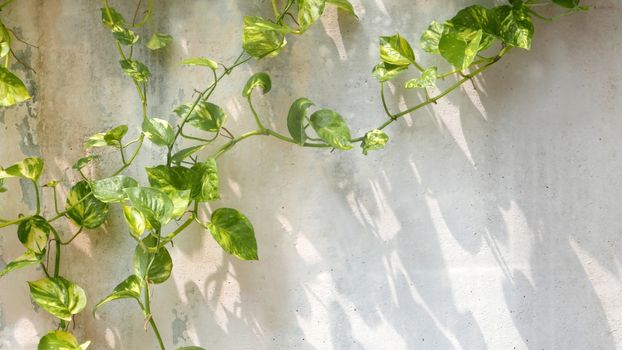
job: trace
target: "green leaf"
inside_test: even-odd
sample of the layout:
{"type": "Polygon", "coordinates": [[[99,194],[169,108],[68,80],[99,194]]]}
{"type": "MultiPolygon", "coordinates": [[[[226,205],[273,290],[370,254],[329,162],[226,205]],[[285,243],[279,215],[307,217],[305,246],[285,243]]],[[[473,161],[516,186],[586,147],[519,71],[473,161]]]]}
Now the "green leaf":
{"type": "Polygon", "coordinates": [[[169,189],[163,190],[169,197],[169,198],[173,204],[173,209],[172,214],[173,218],[180,218],[187,210],[191,200],[191,190],[174,190],[169,189]]]}
{"type": "Polygon", "coordinates": [[[158,165],[160,166],[146,168],[148,179],[151,186],[161,190],[166,189],[187,190],[192,189],[193,185],[196,181],[196,175],[194,171],[188,168],[181,166],[176,166],[168,167],[164,165],[158,165]]]}
{"type": "Polygon", "coordinates": [[[343,10],[354,16],[358,19],[358,17],[356,13],[352,4],[347,0],[326,0],[326,3],[334,5],[343,10]]]}
{"type": "Polygon", "coordinates": [[[160,33],[156,33],[151,36],[151,37],[146,45],[146,47],[152,50],[157,50],[165,47],[170,44],[173,40],[173,38],[171,35],[160,33]]]}
{"type": "Polygon", "coordinates": [[[76,170],[80,170],[85,167],[94,160],[95,160],[101,157],[98,156],[96,155],[90,155],[79,159],[72,167],[72,168],[76,170]]]}
{"type": "Polygon", "coordinates": [[[108,145],[120,148],[122,139],[126,134],[128,130],[128,126],[126,125],[120,125],[110,130],[104,134],[104,140],[108,145]]]}
{"type": "Polygon", "coordinates": [[[422,35],[420,41],[421,46],[423,50],[429,53],[436,54],[440,54],[439,49],[439,43],[444,31],[444,25],[439,23],[435,21],[432,21],[428,28],[422,35]]]}
{"type": "Polygon", "coordinates": [[[170,276],[172,271],[173,265],[171,257],[168,251],[165,247],[160,247],[158,251],[154,253],[149,252],[156,248],[157,238],[151,235],[149,235],[142,241],[143,245],[137,245],[134,256],[134,268],[135,274],[150,283],[159,284],[165,282],[170,276]]]}
{"type": "Polygon", "coordinates": [[[164,146],[168,147],[173,143],[175,138],[175,134],[172,127],[168,121],[157,118],[143,118],[142,129],[145,136],[155,144],[160,146],[164,146]]]}
{"type": "Polygon", "coordinates": [[[76,225],[89,229],[94,229],[100,226],[106,220],[108,213],[108,205],[93,196],[90,184],[86,181],[82,180],[73,186],[68,195],[66,203],[67,215],[76,225]]]}
{"type": "Polygon", "coordinates": [[[14,260],[8,263],[0,272],[0,278],[4,276],[12,271],[41,263],[45,254],[45,250],[44,248],[40,254],[32,250],[28,250],[23,254],[14,260]]]}
{"type": "Polygon", "coordinates": [[[10,52],[11,41],[11,37],[8,30],[6,28],[0,20],[0,58],[3,58],[7,56],[10,52]]]}
{"type": "Polygon", "coordinates": [[[393,36],[380,37],[380,59],[387,64],[398,66],[407,66],[410,64],[415,62],[415,56],[412,48],[406,39],[402,38],[399,33],[393,36]]]}
{"type": "Polygon", "coordinates": [[[77,339],[71,334],[67,332],[58,330],[56,331],[51,331],[41,338],[37,350],[86,350],[90,344],[90,340],[80,345],[78,343],[77,339]]]}
{"type": "Polygon", "coordinates": [[[119,61],[122,69],[123,69],[124,73],[133,79],[139,82],[145,82],[149,80],[151,74],[147,66],[141,62],[136,60],[130,59],[126,59],[119,61]]]}
{"type": "Polygon", "coordinates": [[[132,298],[137,300],[141,299],[140,298],[142,287],[142,279],[135,275],[131,275],[119,284],[113,289],[112,293],[107,296],[96,304],[93,310],[94,315],[98,308],[107,303],[114,300],[132,298]]]}
{"type": "Polygon", "coordinates": [[[195,146],[183,149],[174,154],[171,159],[173,164],[179,164],[186,159],[195,153],[201,151],[207,145],[197,145],[199,146],[195,146]]]}
{"type": "Polygon", "coordinates": [[[326,109],[322,109],[312,114],[309,122],[320,138],[333,147],[343,150],[348,150],[352,148],[350,141],[351,138],[350,131],[343,118],[339,114],[334,111],[326,109]]]}
{"type": "Polygon", "coordinates": [[[453,27],[456,31],[461,32],[461,37],[468,37],[473,36],[475,32],[481,31],[482,33],[477,50],[479,51],[483,51],[490,47],[494,41],[495,37],[499,37],[499,22],[494,10],[478,5],[474,5],[463,9],[456,14],[447,24],[445,28],[447,32],[447,27],[453,27]]]}
{"type": "Polygon", "coordinates": [[[324,12],[326,0],[296,0],[298,8],[298,21],[300,28],[300,32],[302,33],[308,29],[311,25],[317,21],[324,12]]]}
{"type": "Polygon", "coordinates": [[[498,22],[496,17],[494,11],[483,6],[479,5],[473,5],[460,10],[449,22],[454,26],[468,28],[474,30],[481,30],[485,33],[491,35],[496,35],[498,32],[498,22]]]}
{"type": "Polygon", "coordinates": [[[271,56],[276,56],[287,43],[285,37],[291,30],[288,28],[264,19],[260,17],[250,16],[244,16],[243,45],[244,50],[250,55],[258,59],[271,56]]]}
{"type": "Polygon", "coordinates": [[[424,88],[431,87],[435,84],[437,77],[437,67],[433,66],[426,69],[422,72],[420,77],[410,80],[405,83],[405,89],[424,88]]]}
{"type": "Polygon", "coordinates": [[[140,239],[140,238],[147,228],[146,220],[143,214],[138,210],[133,207],[129,206],[122,205],[124,217],[131,231],[130,232],[135,238],[140,239]]]}
{"type": "Polygon", "coordinates": [[[122,45],[130,46],[134,45],[140,41],[140,36],[131,30],[128,29],[121,26],[115,26],[112,30],[113,37],[122,45]]]}
{"type": "Polygon", "coordinates": [[[65,321],[71,321],[73,315],[78,313],[83,310],[86,304],[86,296],[84,290],[76,284],[61,277],[54,277],[50,278],[45,278],[32,282],[28,282],[30,289],[30,293],[34,301],[49,313],[65,321]]]}
{"type": "Polygon", "coordinates": [[[216,70],[218,67],[218,63],[208,58],[200,57],[194,57],[192,58],[184,59],[181,63],[185,65],[196,66],[203,66],[211,68],[212,70],[216,70]]]}
{"type": "Polygon", "coordinates": [[[31,98],[31,97],[24,83],[19,78],[6,68],[4,66],[0,66],[0,106],[8,107],[27,100],[31,98]]]}
{"type": "Polygon", "coordinates": [[[310,106],[314,105],[313,102],[306,98],[299,98],[292,104],[289,110],[287,121],[287,126],[290,134],[296,143],[301,146],[305,143],[308,136],[306,135],[305,128],[308,120],[306,111],[310,106]]]}
{"type": "Polygon", "coordinates": [[[88,149],[96,147],[103,147],[108,146],[108,144],[104,139],[105,133],[98,133],[96,134],[91,136],[85,141],[84,146],[85,149],[88,149]]]}
{"type": "Polygon", "coordinates": [[[127,134],[128,129],[127,125],[121,125],[102,133],[98,133],[88,138],[84,145],[84,148],[87,149],[95,147],[101,147],[110,146],[120,148],[122,138],[127,134]]]}
{"type": "Polygon", "coordinates": [[[500,38],[506,45],[530,50],[534,31],[534,25],[528,12],[528,8],[521,3],[520,5],[510,6],[500,6],[493,9],[499,22],[498,31],[499,29],[498,35],[500,38]]]}
{"type": "Polygon", "coordinates": [[[391,65],[383,62],[375,66],[372,73],[375,78],[381,82],[385,82],[393,79],[405,71],[409,66],[401,66],[391,65]]]}
{"type": "MultiPolygon", "coordinates": [[[[7,191],[8,190],[4,187],[5,183],[5,179],[4,178],[0,178],[0,193],[3,193],[7,191]]],[[[1,172],[1,168],[0,170],[1,172]]]]}
{"type": "Polygon", "coordinates": [[[263,94],[268,93],[271,89],[271,81],[270,77],[267,73],[263,72],[259,72],[254,74],[247,82],[244,88],[242,93],[243,97],[248,98],[251,94],[253,89],[257,87],[261,87],[263,94]]]}
{"type": "Polygon", "coordinates": [[[45,252],[49,236],[53,229],[49,223],[42,217],[37,215],[32,217],[31,218],[21,222],[18,226],[17,232],[18,238],[23,245],[29,250],[39,254],[45,252]]]}
{"type": "Polygon", "coordinates": [[[125,24],[125,20],[121,14],[112,7],[106,8],[101,8],[101,12],[102,22],[106,27],[112,30],[115,27],[119,26],[123,27],[125,24]]]}
{"type": "Polygon", "coordinates": [[[5,169],[0,169],[0,178],[4,178],[15,177],[23,178],[31,180],[37,182],[42,173],[44,165],[44,161],[40,158],[30,157],[26,158],[20,162],[16,163],[5,169]]]}
{"type": "Polygon", "coordinates": [[[450,63],[456,67],[461,69],[465,69],[469,67],[480,50],[480,45],[482,40],[483,32],[481,29],[476,31],[469,29],[465,29],[459,30],[450,26],[446,26],[445,31],[439,43],[439,50],[442,56],[450,63]]]}
{"type": "Polygon", "coordinates": [[[213,158],[209,158],[206,162],[198,163],[193,166],[192,169],[199,177],[200,181],[196,181],[196,188],[195,190],[196,194],[195,199],[200,202],[204,202],[216,200],[220,198],[219,191],[219,178],[216,160],[213,158]]]}
{"type": "Polygon", "coordinates": [[[146,168],[148,178],[151,186],[165,193],[169,198],[173,205],[172,216],[175,218],[182,216],[186,211],[191,198],[191,193],[197,177],[195,172],[190,169],[180,166],[169,167],[162,165],[156,167],[146,168]]]}
{"type": "Polygon", "coordinates": [[[193,109],[192,108],[193,104],[184,104],[175,109],[175,113],[181,118],[187,117],[187,122],[197,128],[204,131],[217,133],[225,122],[227,118],[225,111],[220,107],[212,103],[205,101],[199,101],[193,109]],[[192,110],[192,113],[188,114],[192,110]]]}
{"type": "Polygon", "coordinates": [[[553,0],[553,3],[566,8],[575,8],[579,6],[580,0],[553,0]]]}
{"type": "Polygon", "coordinates": [[[258,260],[257,249],[257,245],[253,227],[249,220],[237,210],[228,208],[220,208],[213,212],[210,223],[208,223],[208,228],[215,240],[226,252],[244,260],[258,260]]]}
{"type": "Polygon", "coordinates": [[[100,201],[105,203],[122,202],[126,197],[124,190],[125,188],[136,187],[138,186],[138,182],[133,178],[123,175],[119,175],[112,177],[103,179],[92,182],[92,191],[94,196],[100,201]]]}
{"type": "Polygon", "coordinates": [[[133,207],[141,212],[150,225],[155,228],[160,228],[165,225],[171,220],[173,212],[173,204],[167,195],[167,194],[157,189],[145,187],[134,187],[130,188],[126,188],[125,191],[133,207]]]}
{"type": "Polygon", "coordinates": [[[361,148],[363,149],[363,154],[367,155],[368,151],[377,150],[383,149],[387,142],[388,142],[389,138],[383,131],[376,129],[367,133],[364,138],[361,144],[361,148]]]}

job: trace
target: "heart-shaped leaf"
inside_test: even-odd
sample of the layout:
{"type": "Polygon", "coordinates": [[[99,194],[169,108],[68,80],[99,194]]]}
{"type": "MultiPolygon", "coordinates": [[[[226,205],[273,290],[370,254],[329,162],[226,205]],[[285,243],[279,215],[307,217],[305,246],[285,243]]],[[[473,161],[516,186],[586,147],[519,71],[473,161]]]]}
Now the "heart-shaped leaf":
{"type": "Polygon", "coordinates": [[[155,144],[160,146],[164,146],[169,147],[174,141],[175,134],[172,127],[168,121],[157,118],[143,118],[142,129],[145,136],[155,144]]]}
{"type": "Polygon", "coordinates": [[[149,281],[149,283],[159,284],[164,282],[170,277],[173,266],[172,260],[168,250],[164,247],[160,247],[157,252],[149,252],[155,249],[157,242],[157,238],[151,235],[142,240],[142,244],[137,245],[134,256],[134,270],[136,275],[149,281]]]}
{"type": "Polygon", "coordinates": [[[51,278],[45,278],[32,282],[28,282],[30,289],[30,294],[35,302],[49,313],[65,321],[71,321],[72,316],[83,310],[86,304],[86,296],[84,290],[76,284],[61,277],[53,277],[51,278]]]}
{"type": "Polygon", "coordinates": [[[5,169],[0,169],[0,178],[18,177],[27,179],[37,182],[42,173],[44,165],[44,162],[41,158],[31,157],[30,158],[26,158],[20,162],[14,164],[5,169]]]}
{"type": "Polygon", "coordinates": [[[23,82],[19,78],[6,68],[4,66],[0,66],[0,106],[8,107],[32,98],[23,82]]]}
{"type": "Polygon", "coordinates": [[[326,109],[322,109],[312,114],[310,118],[310,123],[320,138],[333,147],[344,150],[348,150],[352,148],[350,141],[351,137],[350,131],[343,118],[339,114],[334,111],[326,109]]]}
{"type": "Polygon", "coordinates": [[[237,210],[229,208],[220,208],[213,212],[210,223],[208,223],[208,229],[216,241],[226,252],[244,260],[258,260],[257,248],[257,244],[253,227],[249,220],[237,210]]]}
{"type": "Polygon", "coordinates": [[[93,196],[91,186],[88,182],[83,180],[73,186],[68,195],[66,203],[67,215],[76,225],[89,229],[94,229],[98,227],[106,220],[108,213],[108,204],[101,201],[93,196]]]}
{"type": "Polygon", "coordinates": [[[139,300],[141,294],[142,288],[142,279],[135,275],[131,275],[113,289],[112,293],[107,296],[96,304],[93,310],[94,314],[98,308],[107,303],[114,300],[120,299],[131,298],[139,300]]]}
{"type": "Polygon", "coordinates": [[[58,330],[59,331],[52,331],[48,333],[40,339],[37,350],[86,350],[90,344],[90,340],[80,345],[75,337],[71,334],[67,332],[58,330]]]}
{"type": "Polygon", "coordinates": [[[27,249],[39,254],[43,253],[46,248],[49,236],[53,229],[47,221],[42,216],[34,216],[24,221],[23,221],[18,225],[17,234],[20,241],[27,249]]]}
{"type": "Polygon", "coordinates": [[[136,187],[138,186],[138,182],[129,176],[121,175],[111,177],[95,181],[91,185],[93,194],[99,201],[106,203],[120,202],[123,201],[126,197],[124,190],[125,188],[136,187]]]}
{"type": "Polygon", "coordinates": [[[196,187],[194,191],[196,194],[195,199],[200,202],[204,202],[216,200],[220,198],[219,191],[219,179],[216,159],[210,158],[205,162],[201,162],[194,165],[192,169],[197,175],[200,180],[195,182],[196,187]]]}
{"type": "Polygon", "coordinates": [[[287,43],[285,36],[291,31],[289,28],[264,19],[260,17],[250,16],[246,16],[244,19],[243,42],[243,49],[250,55],[259,59],[264,57],[277,55],[287,43]]]}
{"type": "Polygon", "coordinates": [[[154,33],[151,37],[146,45],[146,47],[152,50],[157,50],[163,48],[167,46],[173,41],[173,37],[171,35],[160,33],[154,33]]]}
{"type": "Polygon", "coordinates": [[[204,101],[200,101],[192,108],[194,104],[184,104],[175,109],[175,113],[181,118],[187,118],[186,122],[201,130],[214,133],[218,132],[227,119],[227,116],[224,110],[220,107],[212,103],[204,101]]]}
{"type": "Polygon", "coordinates": [[[152,227],[156,228],[160,228],[165,225],[171,220],[173,212],[173,204],[167,195],[167,194],[157,189],[145,187],[131,187],[124,190],[128,197],[133,207],[141,212],[152,227]]]}

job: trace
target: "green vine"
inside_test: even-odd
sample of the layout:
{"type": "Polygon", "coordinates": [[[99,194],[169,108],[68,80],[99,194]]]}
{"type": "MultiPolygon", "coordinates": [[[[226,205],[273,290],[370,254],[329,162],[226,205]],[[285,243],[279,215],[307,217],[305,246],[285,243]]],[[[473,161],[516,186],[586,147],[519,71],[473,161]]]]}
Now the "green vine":
{"type": "MultiPolygon", "coordinates": [[[[101,11],[102,24],[112,33],[121,69],[133,82],[142,107],[142,129],[136,138],[127,140],[128,126],[122,125],[89,137],[83,146],[90,153],[76,162],[73,167],[83,179],[70,187],[63,210],[59,209],[57,191],[60,181],[51,181],[40,187],[44,164],[41,158],[29,158],[0,170],[0,192],[5,192],[4,183],[7,178],[21,178],[30,182],[36,194],[35,212],[12,219],[0,219],[0,228],[17,225],[17,237],[26,249],[25,253],[5,266],[0,275],[32,265],[39,265],[46,277],[28,282],[33,301],[60,321],[57,329],[40,338],[39,349],[86,349],[90,342],[80,344],[69,331],[74,316],[82,311],[87,303],[84,289],[63,277],[61,271],[62,249],[84,232],[99,228],[107,219],[110,206],[116,204],[121,207],[130,237],[136,241],[134,256],[134,273],[121,282],[93,308],[93,314],[106,303],[118,299],[134,299],[155,336],[160,349],[166,349],[151,308],[151,290],[170,278],[173,265],[167,246],[191,225],[196,224],[208,230],[224,251],[244,260],[258,260],[257,244],[252,223],[236,209],[218,208],[211,213],[209,221],[201,221],[205,210],[200,204],[220,199],[217,160],[243,140],[256,136],[265,136],[303,147],[348,150],[358,143],[364,154],[383,148],[389,139],[384,130],[402,117],[436,102],[493,65],[514,49],[530,49],[534,32],[533,17],[549,21],[585,9],[577,0],[528,1],[512,0],[508,4],[491,8],[475,5],[461,10],[452,18],[442,23],[433,21],[420,38],[422,51],[443,57],[453,68],[441,73],[437,66],[423,67],[408,40],[399,34],[379,38],[380,63],[371,72],[379,81],[380,98],[386,116],[376,128],[360,136],[352,136],[344,118],[332,109],[319,109],[308,115],[314,103],[303,96],[292,103],[286,122],[289,136],[266,127],[253,103],[258,88],[265,95],[273,88],[269,75],[263,72],[252,75],[242,90],[257,128],[235,137],[225,127],[228,113],[210,99],[219,84],[237,68],[253,59],[261,59],[278,55],[286,45],[288,36],[302,34],[318,20],[330,4],[356,17],[355,10],[347,0],[271,0],[274,20],[251,16],[244,17],[243,51],[231,64],[225,65],[203,57],[186,58],[182,64],[206,68],[212,75],[212,82],[201,90],[193,100],[176,108],[173,112],[179,119],[174,127],[169,121],[148,116],[148,86],[151,75],[148,67],[136,58],[141,40],[148,50],[162,50],[173,41],[172,36],[155,31],[152,1],[138,1],[131,22],[104,0],[101,11]],[[420,89],[427,98],[415,105],[394,112],[386,95],[386,84],[413,68],[414,76],[405,82],[404,89],[420,89]],[[146,168],[148,186],[122,173],[133,164],[146,140],[166,151],[166,158],[162,164],[146,168]],[[102,179],[88,178],[82,170],[100,157],[94,151],[105,148],[120,153],[118,167],[102,179]],[[46,219],[42,200],[43,188],[51,189],[54,202],[54,213],[46,219]],[[566,10],[555,17],[545,17],[535,10],[555,3],[566,10]],[[67,235],[61,234],[53,225],[61,218],[70,221],[76,229],[67,235]],[[437,81],[456,76],[456,81],[444,90],[435,93],[437,81]],[[148,27],[150,37],[145,43],[137,31],[148,27]],[[182,149],[179,144],[189,142],[193,145],[182,149]]],[[[0,105],[9,106],[30,98],[24,84],[8,69],[11,50],[11,33],[0,21],[0,58],[5,58],[5,65],[0,68],[0,105]]],[[[0,4],[0,10],[13,1],[7,0],[0,4]]],[[[180,349],[202,349],[197,346],[180,349]]]]}

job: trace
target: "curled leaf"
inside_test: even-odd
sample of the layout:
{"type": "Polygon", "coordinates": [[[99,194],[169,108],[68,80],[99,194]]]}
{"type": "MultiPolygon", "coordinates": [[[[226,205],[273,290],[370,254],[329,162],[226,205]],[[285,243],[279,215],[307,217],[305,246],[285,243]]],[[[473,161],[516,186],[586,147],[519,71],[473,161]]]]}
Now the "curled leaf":
{"type": "Polygon", "coordinates": [[[388,142],[389,138],[383,131],[376,129],[367,133],[364,138],[361,144],[361,147],[363,151],[363,154],[367,155],[369,151],[374,150],[378,150],[383,149],[387,142],[388,142]]]}
{"type": "Polygon", "coordinates": [[[313,105],[313,102],[306,98],[300,98],[293,102],[290,108],[288,113],[287,124],[288,130],[290,134],[297,144],[302,146],[306,141],[307,137],[305,130],[306,124],[308,120],[306,110],[313,105]]]}
{"type": "Polygon", "coordinates": [[[261,87],[263,94],[268,93],[271,89],[271,81],[270,77],[267,73],[263,72],[259,72],[254,74],[247,82],[244,88],[242,93],[243,97],[249,97],[251,94],[253,89],[257,87],[261,87]]]}

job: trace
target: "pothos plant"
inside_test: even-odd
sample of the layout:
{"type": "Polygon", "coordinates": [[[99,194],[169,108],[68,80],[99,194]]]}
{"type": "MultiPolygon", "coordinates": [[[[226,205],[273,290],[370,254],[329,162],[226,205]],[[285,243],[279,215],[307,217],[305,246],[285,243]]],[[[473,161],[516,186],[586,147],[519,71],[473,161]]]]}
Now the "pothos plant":
{"type": "MultiPolygon", "coordinates": [[[[530,50],[534,31],[532,17],[548,20],[585,9],[577,0],[511,0],[508,4],[491,8],[475,5],[462,9],[452,18],[443,22],[433,21],[420,38],[421,50],[443,57],[453,68],[441,73],[436,66],[423,67],[408,40],[399,34],[379,38],[380,63],[372,69],[380,84],[380,97],[386,116],[378,127],[360,136],[352,136],[344,118],[334,110],[315,108],[312,101],[304,97],[293,101],[286,120],[289,136],[268,128],[252,103],[257,90],[268,94],[272,85],[269,75],[263,72],[252,75],[241,92],[256,123],[255,129],[234,137],[226,128],[227,112],[210,99],[221,81],[237,67],[249,61],[278,55],[286,45],[288,36],[302,34],[319,19],[327,5],[333,5],[356,17],[354,7],[346,0],[272,0],[274,19],[249,16],[244,18],[243,51],[230,65],[223,65],[202,56],[183,60],[184,65],[205,67],[213,76],[213,81],[197,94],[195,99],[176,108],[173,112],[178,118],[175,124],[148,115],[148,85],[151,75],[148,67],[136,58],[142,41],[149,50],[161,50],[172,42],[172,36],[155,31],[151,0],[147,1],[142,18],[136,18],[141,8],[140,0],[131,22],[104,0],[101,9],[102,24],[111,33],[120,58],[120,69],[133,81],[142,109],[142,128],[133,139],[127,139],[129,127],[121,125],[89,137],[83,146],[89,153],[72,166],[83,179],[70,187],[64,206],[59,205],[58,188],[65,185],[60,181],[48,181],[41,187],[44,162],[41,158],[29,158],[0,170],[0,193],[7,178],[20,178],[32,183],[36,197],[36,210],[15,219],[0,219],[0,227],[16,226],[18,238],[26,252],[5,266],[0,275],[32,265],[39,265],[45,277],[28,283],[33,301],[60,321],[57,329],[43,335],[38,346],[39,350],[62,349],[87,349],[89,342],[81,343],[68,331],[75,315],[83,311],[87,303],[84,290],[61,274],[62,249],[85,231],[96,229],[105,223],[112,205],[120,205],[130,238],[136,241],[133,261],[134,273],[122,281],[106,296],[93,306],[93,314],[106,303],[118,299],[133,299],[149,324],[160,348],[166,349],[151,309],[153,287],[169,280],[173,267],[168,247],[178,235],[194,224],[206,229],[225,252],[244,260],[258,260],[257,245],[253,226],[246,216],[233,208],[217,208],[206,222],[202,203],[220,200],[218,159],[244,139],[256,136],[267,136],[302,147],[348,150],[358,143],[363,153],[384,148],[389,138],[383,130],[403,116],[436,102],[497,62],[514,48],[530,50]],[[421,89],[426,98],[418,104],[393,113],[385,95],[385,86],[396,77],[411,69],[415,73],[404,84],[404,89],[421,89]],[[166,157],[163,162],[146,168],[147,185],[123,173],[137,158],[145,139],[164,150],[166,157]],[[108,149],[119,154],[118,168],[102,178],[90,178],[82,171],[98,158],[97,149],[108,149]],[[566,9],[555,17],[546,17],[537,12],[538,7],[556,4],[566,9]],[[53,209],[42,208],[42,187],[50,188],[53,198],[53,209]],[[69,220],[76,229],[69,234],[59,232],[56,225],[59,219],[69,220]],[[458,77],[453,84],[441,91],[436,86],[437,81],[451,77],[458,77]],[[149,40],[141,40],[140,30],[150,33],[149,40]]],[[[28,99],[29,95],[23,83],[8,69],[8,63],[0,69],[0,100],[4,106],[28,99]]],[[[0,25],[0,55],[8,60],[11,41],[9,30],[0,25]]],[[[0,3],[0,9],[12,1],[0,3]]],[[[180,349],[202,349],[193,346],[180,349]]]]}

